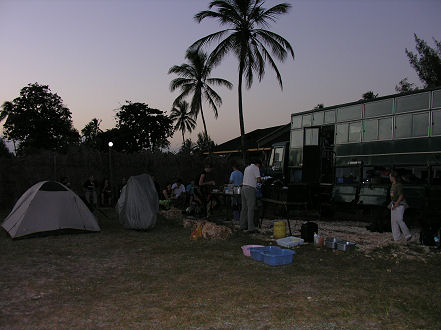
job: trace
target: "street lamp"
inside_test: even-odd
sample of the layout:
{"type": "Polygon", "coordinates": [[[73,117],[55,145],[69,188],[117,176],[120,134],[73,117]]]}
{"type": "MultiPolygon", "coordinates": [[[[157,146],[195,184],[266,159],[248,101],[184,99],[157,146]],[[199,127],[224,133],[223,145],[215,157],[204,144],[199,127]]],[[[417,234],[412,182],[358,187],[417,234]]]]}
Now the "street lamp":
{"type": "MultiPolygon", "coordinates": [[[[108,143],[109,151],[109,182],[112,194],[113,196],[113,181],[112,172],[111,155],[111,149],[113,146],[113,142],[109,141],[108,143]]],[[[112,201],[112,198],[111,199],[112,201]]]]}

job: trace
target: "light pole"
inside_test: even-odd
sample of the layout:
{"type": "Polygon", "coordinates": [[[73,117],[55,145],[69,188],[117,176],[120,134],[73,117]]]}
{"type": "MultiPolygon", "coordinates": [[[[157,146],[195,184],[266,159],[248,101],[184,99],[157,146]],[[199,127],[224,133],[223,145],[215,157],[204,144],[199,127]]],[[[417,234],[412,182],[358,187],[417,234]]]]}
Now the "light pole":
{"type": "Polygon", "coordinates": [[[113,146],[113,142],[111,141],[108,142],[109,152],[109,182],[112,195],[111,200],[113,200],[113,182],[112,171],[111,154],[111,149],[113,146]]]}

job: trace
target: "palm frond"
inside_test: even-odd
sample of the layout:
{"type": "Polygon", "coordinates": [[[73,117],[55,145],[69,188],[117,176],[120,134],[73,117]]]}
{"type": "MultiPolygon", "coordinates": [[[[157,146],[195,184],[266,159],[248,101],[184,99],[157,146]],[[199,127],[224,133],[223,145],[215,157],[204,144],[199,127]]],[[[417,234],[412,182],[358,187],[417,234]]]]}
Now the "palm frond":
{"type": "Polygon", "coordinates": [[[184,78],[175,78],[170,82],[170,86],[169,87],[171,91],[173,91],[179,88],[181,88],[192,84],[193,80],[192,79],[184,78]]]}
{"type": "Polygon", "coordinates": [[[211,43],[222,39],[224,35],[229,33],[233,30],[227,29],[225,30],[219,31],[211,34],[196,41],[191,45],[190,45],[189,49],[194,50],[200,49],[201,48],[205,46],[209,46],[211,43]]]}
{"type": "Polygon", "coordinates": [[[228,88],[228,89],[232,89],[233,85],[232,83],[227,80],[220,78],[207,78],[207,83],[210,84],[220,86],[224,86],[228,88]]]}
{"type": "Polygon", "coordinates": [[[293,48],[288,41],[279,35],[270,31],[266,30],[256,29],[255,32],[258,37],[262,38],[265,43],[266,44],[271,46],[275,54],[279,53],[280,54],[285,54],[280,57],[281,61],[284,61],[288,52],[289,52],[294,60],[294,56],[295,57],[293,48]]]}
{"type": "MultiPolygon", "coordinates": [[[[212,98],[212,94],[211,96],[207,89],[205,90],[204,92],[205,98],[209,104],[212,109],[214,113],[215,119],[219,118],[218,117],[218,111],[216,103],[216,100],[212,98]]],[[[221,100],[220,102],[222,102],[221,100]]]]}

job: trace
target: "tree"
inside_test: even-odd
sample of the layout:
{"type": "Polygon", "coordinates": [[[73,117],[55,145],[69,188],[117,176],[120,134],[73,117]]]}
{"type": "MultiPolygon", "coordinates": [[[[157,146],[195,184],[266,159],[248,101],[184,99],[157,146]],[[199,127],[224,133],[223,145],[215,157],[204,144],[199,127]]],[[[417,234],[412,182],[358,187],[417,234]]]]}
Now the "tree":
{"type": "Polygon", "coordinates": [[[416,48],[417,54],[410,51],[406,48],[405,52],[409,59],[411,66],[415,69],[417,74],[419,78],[423,83],[425,88],[436,87],[441,85],[441,41],[437,41],[434,37],[435,48],[431,48],[425,41],[421,39],[415,34],[414,35],[416,44],[416,48]]]}
{"type": "Polygon", "coordinates": [[[102,121],[101,119],[93,118],[81,131],[81,132],[83,139],[83,143],[91,146],[95,148],[96,148],[97,144],[97,137],[102,131],[99,126],[100,125],[102,121]]]}
{"type": "Polygon", "coordinates": [[[45,149],[57,151],[65,151],[68,146],[79,143],[80,136],[77,130],[73,128],[70,110],[64,106],[62,100],[56,93],[52,93],[47,85],[41,85],[34,83],[23,88],[20,92],[20,96],[16,98],[11,102],[7,101],[2,106],[2,110],[0,113],[0,121],[5,120],[4,126],[4,134],[7,139],[19,142],[17,153],[22,153],[27,152],[33,149],[45,149]]]}
{"type": "Polygon", "coordinates": [[[414,91],[418,89],[415,85],[415,84],[409,82],[407,77],[403,79],[395,86],[395,90],[400,93],[402,93],[414,91]]]}
{"type": "Polygon", "coordinates": [[[185,141],[184,134],[186,130],[190,133],[196,126],[196,122],[191,111],[188,110],[189,106],[188,102],[183,100],[175,104],[171,111],[170,119],[176,123],[175,128],[174,126],[175,131],[179,129],[182,133],[182,138],[184,144],[185,141]]]}
{"type": "Polygon", "coordinates": [[[177,104],[187,96],[192,95],[191,104],[190,108],[195,119],[201,114],[205,135],[208,137],[207,129],[204,115],[202,105],[203,100],[207,101],[209,106],[213,109],[216,120],[218,116],[218,106],[221,106],[222,100],[218,93],[212,89],[210,85],[214,85],[225,86],[231,90],[232,84],[227,80],[219,78],[211,78],[210,75],[214,67],[207,60],[207,55],[199,50],[188,50],[185,57],[190,63],[185,63],[179,66],[176,65],[169,69],[168,74],[174,73],[180,76],[172,80],[170,84],[170,90],[173,91],[180,89],[181,93],[175,100],[173,105],[177,104]]]}
{"type": "Polygon", "coordinates": [[[200,133],[198,133],[197,138],[195,149],[199,151],[200,153],[209,152],[215,147],[215,143],[212,141],[210,137],[204,134],[200,133]]]}
{"type": "Polygon", "coordinates": [[[155,150],[169,146],[169,142],[167,139],[173,135],[173,125],[172,121],[164,112],[157,109],[149,108],[147,104],[143,103],[126,101],[126,104],[122,106],[116,114],[117,123],[116,127],[119,131],[119,138],[123,141],[125,146],[123,151],[130,152],[134,152],[142,150],[155,150]]]}
{"type": "Polygon", "coordinates": [[[191,45],[189,49],[197,49],[213,42],[220,41],[211,53],[208,60],[211,65],[217,65],[229,53],[233,53],[239,60],[238,71],[239,75],[238,86],[239,116],[241,139],[241,145],[244,162],[246,159],[246,147],[242,98],[242,80],[245,76],[247,88],[251,88],[255,72],[258,76],[260,82],[265,72],[265,65],[268,61],[270,66],[275,72],[281,89],[283,89],[281,75],[271,54],[282,62],[286,59],[289,53],[294,59],[294,52],[289,42],[279,35],[266,29],[269,25],[270,21],[274,22],[279,15],[287,13],[291,6],[286,3],[278,4],[268,9],[264,8],[264,0],[221,0],[210,2],[209,9],[214,8],[218,11],[209,10],[201,11],[195,15],[195,20],[199,23],[206,18],[212,18],[217,20],[221,26],[227,26],[228,28],[214,33],[200,39],[191,45]]]}
{"type": "Polygon", "coordinates": [[[372,91],[369,91],[363,94],[362,95],[362,100],[365,101],[371,101],[377,98],[378,96],[378,94],[376,94],[372,91]]]}
{"type": "Polygon", "coordinates": [[[181,149],[180,147],[179,153],[184,154],[191,154],[196,147],[192,141],[190,140],[192,139],[186,139],[183,143],[181,149]]]}
{"type": "Polygon", "coordinates": [[[4,157],[5,158],[9,158],[13,155],[12,154],[9,150],[5,142],[1,137],[0,139],[0,158],[4,157]]]}

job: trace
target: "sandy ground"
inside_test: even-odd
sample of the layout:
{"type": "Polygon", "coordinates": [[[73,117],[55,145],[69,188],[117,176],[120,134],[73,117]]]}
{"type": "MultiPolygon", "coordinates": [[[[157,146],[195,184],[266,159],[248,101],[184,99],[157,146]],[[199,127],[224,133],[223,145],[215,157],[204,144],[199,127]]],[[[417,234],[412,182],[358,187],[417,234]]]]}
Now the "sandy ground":
{"type": "MultiPolygon", "coordinates": [[[[365,222],[351,221],[335,221],[331,222],[317,221],[312,221],[318,224],[318,234],[324,237],[324,239],[336,237],[337,238],[356,243],[361,252],[362,251],[369,252],[377,248],[380,248],[392,244],[418,244],[419,233],[419,229],[411,229],[412,239],[408,242],[403,241],[394,243],[392,240],[392,233],[390,232],[379,233],[370,231],[365,228],[370,224],[365,222]]],[[[294,237],[300,234],[301,225],[306,221],[303,220],[289,220],[294,237]]],[[[262,233],[269,235],[273,235],[273,221],[264,220],[262,226],[262,233]]]]}

